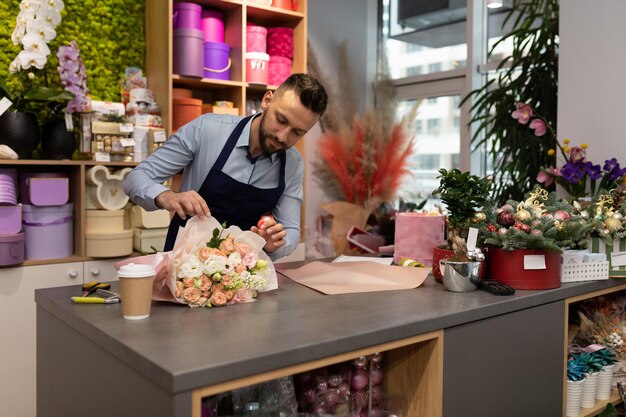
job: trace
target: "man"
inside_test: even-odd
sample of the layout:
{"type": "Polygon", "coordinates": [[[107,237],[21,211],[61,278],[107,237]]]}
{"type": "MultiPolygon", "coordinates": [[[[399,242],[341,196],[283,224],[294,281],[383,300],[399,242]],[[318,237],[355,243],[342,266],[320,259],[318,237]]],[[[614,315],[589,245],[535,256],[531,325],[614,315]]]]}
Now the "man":
{"type": "Polygon", "coordinates": [[[165,144],[133,170],[124,181],[124,189],[133,202],[148,210],[162,208],[175,213],[170,224],[164,250],[172,250],[179,226],[185,225],[187,216],[213,216],[219,221],[255,232],[266,239],[265,250],[273,260],[286,256],[294,250],[300,239],[300,209],[303,197],[302,185],[304,169],[303,157],[293,146],[314,126],[326,109],[327,95],[323,86],[314,78],[305,74],[293,74],[274,92],[266,91],[261,102],[262,112],[244,118],[235,116],[206,114],[181,127],[165,144]],[[173,192],[160,184],[181,170],[184,170],[180,192],[173,192]],[[262,215],[272,213],[275,219],[266,221],[257,229],[257,223],[262,215]]]}

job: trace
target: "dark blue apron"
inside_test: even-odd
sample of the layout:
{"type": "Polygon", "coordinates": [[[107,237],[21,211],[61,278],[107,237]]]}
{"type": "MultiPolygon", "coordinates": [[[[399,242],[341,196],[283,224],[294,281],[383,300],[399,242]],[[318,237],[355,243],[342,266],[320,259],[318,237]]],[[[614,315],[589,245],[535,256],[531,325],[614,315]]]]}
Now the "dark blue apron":
{"type": "MultiPolygon", "coordinates": [[[[200,188],[198,192],[207,203],[212,215],[221,223],[226,222],[228,226],[235,225],[244,230],[248,230],[257,223],[261,216],[270,212],[275,208],[285,188],[285,169],[286,155],[284,151],[279,153],[280,162],[279,187],[268,189],[257,188],[249,184],[242,183],[225,174],[222,170],[237,142],[246,124],[253,116],[249,116],[241,120],[230,135],[224,147],[200,188]]],[[[183,220],[175,213],[169,227],[165,244],[164,251],[172,250],[175,242],[179,227],[185,225],[187,220],[183,220]]]]}

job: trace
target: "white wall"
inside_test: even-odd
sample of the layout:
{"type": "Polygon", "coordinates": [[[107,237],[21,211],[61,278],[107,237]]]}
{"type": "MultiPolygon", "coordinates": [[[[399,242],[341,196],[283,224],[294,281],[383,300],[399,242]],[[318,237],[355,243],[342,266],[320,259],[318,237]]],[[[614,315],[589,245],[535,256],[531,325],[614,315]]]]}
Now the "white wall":
{"type": "Polygon", "coordinates": [[[626,136],[624,132],[626,88],[625,74],[626,62],[626,47],[623,43],[626,39],[626,2],[622,0],[604,0],[600,1],[578,0],[568,0],[560,2],[560,45],[559,68],[558,124],[557,131],[559,139],[568,138],[575,144],[589,143],[587,154],[589,160],[602,166],[605,159],[616,157],[623,167],[626,163],[626,136]]]}
{"type": "MultiPolygon", "coordinates": [[[[338,45],[347,40],[349,64],[353,74],[352,86],[358,101],[356,108],[361,112],[373,102],[373,95],[370,87],[375,75],[376,65],[377,0],[308,0],[308,38],[317,56],[324,75],[333,82],[337,82],[338,45]]],[[[311,161],[316,158],[316,145],[321,133],[320,128],[316,127],[306,135],[306,155],[307,163],[305,173],[305,206],[306,226],[305,235],[307,246],[307,251],[311,256],[310,245],[314,238],[316,220],[320,214],[327,214],[318,206],[326,201],[311,172],[311,161]]]]}

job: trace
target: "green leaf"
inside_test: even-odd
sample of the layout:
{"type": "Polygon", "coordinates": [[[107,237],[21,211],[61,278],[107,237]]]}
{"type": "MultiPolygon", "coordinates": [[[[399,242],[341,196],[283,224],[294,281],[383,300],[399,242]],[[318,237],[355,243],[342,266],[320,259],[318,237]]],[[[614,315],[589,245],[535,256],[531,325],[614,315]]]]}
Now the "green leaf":
{"type": "Polygon", "coordinates": [[[616,417],[618,416],[616,408],[612,403],[608,403],[604,410],[597,416],[600,417],[616,417]]]}
{"type": "Polygon", "coordinates": [[[74,95],[67,91],[59,89],[48,88],[48,87],[37,86],[30,89],[24,93],[24,99],[28,100],[37,101],[68,101],[73,99],[74,95]]]}
{"type": "Polygon", "coordinates": [[[0,94],[4,97],[8,98],[9,100],[14,101],[10,93],[4,80],[0,79],[0,94]]]}

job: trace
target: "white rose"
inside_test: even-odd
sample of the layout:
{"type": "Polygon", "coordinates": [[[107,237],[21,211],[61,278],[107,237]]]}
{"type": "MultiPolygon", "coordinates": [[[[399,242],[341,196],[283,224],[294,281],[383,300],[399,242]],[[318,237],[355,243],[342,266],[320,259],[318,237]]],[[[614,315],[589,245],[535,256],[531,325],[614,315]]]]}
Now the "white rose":
{"type": "Polygon", "coordinates": [[[226,258],[218,255],[210,255],[204,263],[203,269],[206,275],[210,276],[217,272],[222,273],[226,268],[226,258]]]}
{"type": "Polygon", "coordinates": [[[241,264],[242,261],[241,256],[238,252],[232,252],[228,257],[229,263],[231,263],[233,267],[237,266],[237,265],[241,264]]]}
{"type": "Polygon", "coordinates": [[[178,278],[196,278],[202,275],[203,266],[201,261],[197,257],[189,255],[183,257],[178,268],[177,275],[178,278]]]}

